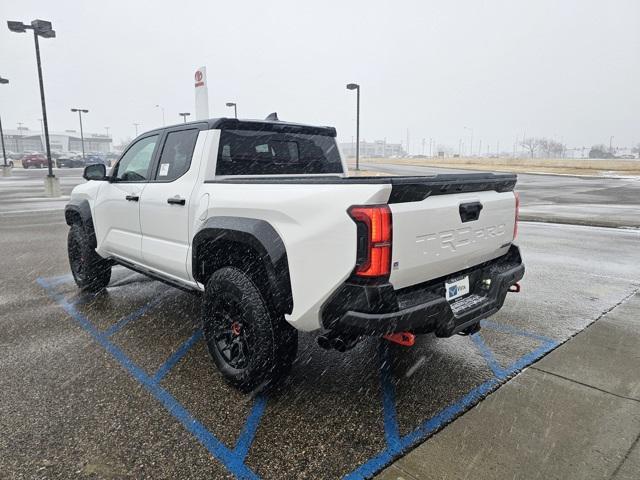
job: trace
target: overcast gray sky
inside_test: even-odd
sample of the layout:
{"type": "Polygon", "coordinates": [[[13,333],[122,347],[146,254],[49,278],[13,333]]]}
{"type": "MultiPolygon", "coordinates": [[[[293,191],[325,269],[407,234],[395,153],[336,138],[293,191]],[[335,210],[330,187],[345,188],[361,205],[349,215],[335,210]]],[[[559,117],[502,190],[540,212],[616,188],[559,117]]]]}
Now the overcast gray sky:
{"type": "Polygon", "coordinates": [[[19,121],[39,131],[40,107],[32,37],[7,31],[6,20],[30,21],[39,18],[52,21],[58,38],[42,40],[41,45],[50,128],[58,131],[77,127],[77,117],[69,111],[70,106],[87,108],[86,131],[103,133],[108,125],[116,140],[134,135],[133,122],[141,123],[144,131],[161,125],[162,117],[156,103],[164,106],[168,123],[179,123],[178,111],[194,111],[193,73],[200,65],[207,65],[211,117],[233,114],[224,104],[236,100],[241,118],[263,118],[274,110],[285,120],[336,126],[341,141],[350,141],[355,132],[355,95],[344,88],[349,81],[362,84],[361,137],[368,140],[406,141],[406,129],[410,129],[412,153],[420,153],[422,137],[457,147],[460,138],[468,139],[472,127],[475,144],[500,141],[503,150],[511,151],[516,136],[549,136],[573,146],[607,143],[612,134],[616,145],[630,145],[640,142],[640,4],[638,0],[513,1],[291,1],[63,1],[4,0],[0,6],[0,74],[12,83],[0,86],[0,110],[5,128],[15,129],[19,121]]]}

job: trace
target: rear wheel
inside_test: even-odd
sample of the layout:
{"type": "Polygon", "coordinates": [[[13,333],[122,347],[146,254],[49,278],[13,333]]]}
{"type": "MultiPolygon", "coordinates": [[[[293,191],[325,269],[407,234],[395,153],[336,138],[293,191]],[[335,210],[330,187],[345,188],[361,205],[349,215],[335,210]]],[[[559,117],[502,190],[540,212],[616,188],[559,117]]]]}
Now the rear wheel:
{"type": "Polygon", "coordinates": [[[91,246],[90,241],[81,223],[73,223],[68,234],[68,253],[69,261],[73,277],[78,287],[85,291],[96,292],[106,287],[110,281],[111,271],[111,263],[99,256],[91,246]]]}
{"type": "Polygon", "coordinates": [[[217,367],[228,382],[243,391],[249,391],[261,386],[265,387],[289,372],[296,355],[298,339],[296,330],[286,322],[283,316],[270,311],[268,304],[260,291],[248,276],[238,268],[224,267],[213,273],[206,286],[203,304],[203,326],[208,349],[217,367]]]}

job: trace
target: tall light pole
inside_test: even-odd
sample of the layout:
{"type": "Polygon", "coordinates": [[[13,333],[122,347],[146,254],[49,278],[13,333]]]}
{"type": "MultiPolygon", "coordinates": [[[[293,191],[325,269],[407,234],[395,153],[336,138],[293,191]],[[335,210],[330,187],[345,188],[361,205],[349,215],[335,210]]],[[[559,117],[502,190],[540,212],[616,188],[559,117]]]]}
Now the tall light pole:
{"type": "Polygon", "coordinates": [[[109,136],[109,132],[110,128],[109,126],[105,126],[104,129],[106,130],[106,134],[108,138],[109,136]]]}
{"type": "Polygon", "coordinates": [[[83,135],[82,114],[83,113],[88,113],[89,111],[85,109],[73,108],[72,107],[71,112],[77,112],[79,116],[81,139],[82,154],[83,162],[85,159],[84,139],[83,135]]]}
{"type": "Polygon", "coordinates": [[[30,25],[17,21],[8,21],[7,24],[10,31],[18,33],[23,33],[27,30],[33,30],[40,90],[42,110],[42,115],[44,126],[46,149],[48,164],[48,177],[54,178],[52,167],[52,163],[48,127],[44,89],[40,56],[39,41],[38,37],[49,38],[55,38],[56,34],[52,27],[51,22],[37,19],[32,21],[30,25]]]}
{"type": "Polygon", "coordinates": [[[612,145],[612,141],[614,137],[615,136],[610,136],[609,151],[612,155],[613,153],[612,145]]]}
{"type": "Polygon", "coordinates": [[[187,121],[187,117],[190,116],[190,112],[182,112],[178,114],[183,117],[183,123],[186,123],[187,121]]]}
{"type": "MultiPolygon", "coordinates": [[[[8,170],[7,170],[9,166],[7,163],[6,151],[5,149],[4,136],[2,128],[1,117],[0,120],[0,138],[2,149],[4,163],[3,164],[3,172],[6,176],[8,174],[8,170]]],[[[0,84],[8,84],[10,80],[0,77],[0,84]]]]}
{"type": "Polygon", "coordinates": [[[162,112],[162,122],[163,128],[165,125],[165,111],[164,107],[158,104],[155,105],[156,108],[160,108],[162,112]]]}
{"type": "Polygon", "coordinates": [[[345,86],[349,90],[356,90],[357,92],[356,122],[356,170],[359,171],[359,157],[360,135],[359,137],[360,129],[360,85],[355,83],[350,83],[345,86]]]}
{"type": "Polygon", "coordinates": [[[238,118],[237,113],[237,104],[233,102],[227,102],[226,105],[228,107],[233,107],[234,109],[234,114],[236,119],[238,118]]]}
{"type": "Polygon", "coordinates": [[[473,153],[473,128],[467,127],[462,127],[466,130],[469,130],[470,132],[470,148],[469,152],[471,157],[473,153]]]}
{"type": "Polygon", "coordinates": [[[138,126],[141,124],[137,123],[133,123],[133,124],[135,127],[135,135],[137,138],[138,134],[138,126]]]}

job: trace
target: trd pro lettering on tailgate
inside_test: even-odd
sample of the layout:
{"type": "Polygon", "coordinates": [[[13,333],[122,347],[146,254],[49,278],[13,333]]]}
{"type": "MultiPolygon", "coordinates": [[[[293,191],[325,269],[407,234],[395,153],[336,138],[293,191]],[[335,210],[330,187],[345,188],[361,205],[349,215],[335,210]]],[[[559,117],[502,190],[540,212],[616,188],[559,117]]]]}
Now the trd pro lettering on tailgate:
{"type": "Polygon", "coordinates": [[[494,225],[478,228],[465,227],[457,229],[446,230],[436,233],[432,233],[416,236],[416,244],[423,249],[423,254],[428,254],[427,246],[430,241],[439,241],[441,249],[446,249],[452,252],[456,252],[459,249],[487,239],[501,236],[505,234],[505,224],[494,225]]]}

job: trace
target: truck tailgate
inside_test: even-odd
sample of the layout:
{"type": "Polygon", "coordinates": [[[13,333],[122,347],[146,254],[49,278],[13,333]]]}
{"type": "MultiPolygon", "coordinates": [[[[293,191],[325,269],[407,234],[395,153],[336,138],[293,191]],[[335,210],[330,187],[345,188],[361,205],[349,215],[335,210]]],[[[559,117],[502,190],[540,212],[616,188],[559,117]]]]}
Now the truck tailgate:
{"type": "Polygon", "coordinates": [[[390,281],[396,290],[436,278],[443,277],[498,257],[506,253],[513,238],[516,210],[514,192],[488,190],[463,193],[451,193],[431,196],[419,201],[405,201],[401,203],[390,203],[393,219],[393,243],[390,281]]]}

